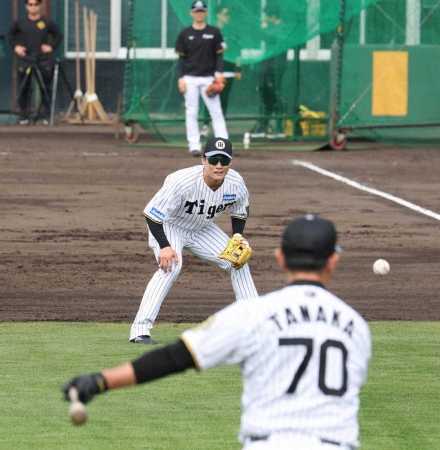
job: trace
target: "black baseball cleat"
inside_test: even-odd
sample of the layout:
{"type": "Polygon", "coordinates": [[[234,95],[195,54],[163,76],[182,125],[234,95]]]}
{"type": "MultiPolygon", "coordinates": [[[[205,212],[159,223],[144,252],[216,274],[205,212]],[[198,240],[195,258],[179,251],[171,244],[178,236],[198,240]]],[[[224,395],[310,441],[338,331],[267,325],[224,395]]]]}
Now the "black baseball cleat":
{"type": "Polygon", "coordinates": [[[151,338],[149,335],[141,335],[130,340],[131,343],[143,344],[150,345],[155,345],[158,343],[152,339],[151,338]]]}

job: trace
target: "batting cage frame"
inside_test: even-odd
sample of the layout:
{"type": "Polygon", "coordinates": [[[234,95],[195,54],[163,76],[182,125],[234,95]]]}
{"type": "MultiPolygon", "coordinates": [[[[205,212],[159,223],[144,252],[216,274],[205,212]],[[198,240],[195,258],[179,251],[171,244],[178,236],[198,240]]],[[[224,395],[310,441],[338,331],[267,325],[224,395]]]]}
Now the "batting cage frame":
{"type": "MultiPolygon", "coordinates": [[[[274,0],[253,0],[260,8],[255,14],[247,6],[248,2],[237,1],[232,13],[239,16],[245,30],[255,30],[252,42],[248,36],[242,39],[232,33],[227,36],[231,54],[225,53],[225,60],[231,62],[239,59],[244,82],[235,80],[232,105],[226,115],[226,119],[236,142],[240,142],[246,132],[250,132],[252,123],[271,123],[268,130],[282,124],[281,134],[273,136],[263,132],[261,137],[250,137],[255,143],[305,141],[324,141],[331,150],[346,150],[348,141],[347,135],[376,140],[386,140],[388,135],[381,130],[416,128],[421,139],[424,135],[419,129],[440,126],[438,118],[430,107],[430,114],[421,114],[416,105],[418,100],[411,93],[412,85],[403,81],[413,69],[413,65],[404,66],[404,52],[417,59],[420,52],[437,52],[436,35],[427,43],[416,39],[425,24],[431,22],[431,31],[440,23],[437,13],[440,3],[432,4],[434,0],[406,0],[405,4],[396,0],[321,0],[291,2],[277,0],[278,7],[290,20],[283,30],[274,30],[271,35],[256,28],[266,9],[274,0]],[[280,95],[283,106],[280,110],[268,114],[259,98],[258,71],[269,60],[276,60],[280,55],[287,60],[280,95]],[[312,48],[312,40],[325,38],[330,43],[327,61],[311,60],[303,55],[312,48]],[[407,111],[396,111],[382,105],[393,95],[407,97],[407,111]],[[382,27],[381,19],[388,21],[398,31],[406,25],[403,42],[385,34],[388,27],[382,27]],[[383,88],[396,81],[397,93],[383,95],[383,88]],[[414,24],[410,19],[418,13],[419,21],[414,24]],[[397,65],[389,58],[397,55],[397,65]],[[383,66],[392,68],[390,74],[383,66]],[[381,71],[386,74],[380,78],[381,71]]],[[[154,30],[142,28],[142,2],[132,0],[130,8],[129,27],[124,79],[124,90],[121,120],[125,126],[125,139],[129,144],[138,140],[137,123],[164,143],[179,145],[184,141],[185,119],[183,97],[177,93],[177,56],[169,54],[164,62],[144,55],[148,39],[154,40],[154,30]]],[[[187,5],[177,0],[167,0],[169,14],[174,14],[183,29],[191,23],[187,5]]],[[[218,0],[208,0],[208,8],[213,9],[206,22],[215,23],[216,6],[225,5],[218,0]]],[[[204,123],[203,108],[200,108],[199,123],[204,123]]],[[[171,51],[175,42],[169,42],[167,51],[171,51]]]]}
{"type": "Polygon", "coordinates": [[[373,138],[387,142],[409,145],[415,140],[418,146],[425,142],[429,145],[440,137],[440,116],[436,112],[436,107],[429,107],[429,114],[417,113],[417,106],[425,103],[420,97],[415,86],[421,80],[427,93],[432,87],[418,71],[427,70],[426,57],[436,58],[439,50],[438,45],[433,45],[425,36],[425,42],[421,42],[422,28],[431,20],[436,29],[440,23],[440,1],[406,0],[406,28],[401,27],[394,16],[388,13],[378,1],[373,7],[402,34],[404,41],[398,44],[378,45],[365,49],[371,63],[371,78],[364,77],[364,83],[356,93],[342,92],[344,81],[350,75],[344,56],[345,39],[348,32],[344,30],[347,24],[344,18],[346,11],[346,0],[341,0],[340,21],[337,38],[332,49],[332,107],[329,134],[329,145],[332,150],[347,150],[348,134],[352,132],[356,136],[373,138]],[[361,106],[364,110],[360,115],[357,109],[363,103],[371,103],[371,114],[365,114],[365,106],[361,106]],[[423,133],[421,129],[438,128],[432,133],[423,133]],[[402,138],[397,134],[392,134],[393,129],[398,133],[407,132],[402,138]],[[413,74],[413,84],[407,79],[413,74]]]}

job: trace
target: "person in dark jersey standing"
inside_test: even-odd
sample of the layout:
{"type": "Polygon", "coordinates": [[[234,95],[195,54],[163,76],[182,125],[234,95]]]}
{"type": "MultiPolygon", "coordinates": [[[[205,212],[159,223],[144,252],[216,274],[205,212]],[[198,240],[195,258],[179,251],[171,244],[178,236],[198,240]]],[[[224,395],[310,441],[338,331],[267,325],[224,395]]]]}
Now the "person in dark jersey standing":
{"type": "Polygon", "coordinates": [[[18,83],[20,91],[20,95],[18,99],[20,114],[18,123],[24,125],[29,123],[28,110],[29,95],[31,86],[31,78],[29,75],[24,83],[26,76],[34,65],[39,69],[46,93],[42,92],[43,114],[44,115],[43,122],[49,125],[50,113],[50,99],[51,67],[49,63],[49,56],[59,45],[62,39],[62,35],[57,26],[53,21],[48,18],[41,15],[42,0],[26,0],[26,4],[27,16],[19,17],[13,24],[8,33],[9,42],[18,58],[18,83]]]}
{"type": "Polygon", "coordinates": [[[214,82],[216,69],[218,78],[223,77],[223,52],[228,48],[218,28],[206,24],[207,7],[205,2],[198,0],[192,3],[190,14],[193,18],[192,25],[182,30],[177,38],[175,50],[179,56],[178,67],[178,89],[184,95],[186,112],[186,132],[190,154],[197,157],[201,155],[202,148],[198,123],[199,101],[201,96],[211,116],[215,137],[228,138],[228,134],[219,95],[209,98],[205,91],[214,82]]]}

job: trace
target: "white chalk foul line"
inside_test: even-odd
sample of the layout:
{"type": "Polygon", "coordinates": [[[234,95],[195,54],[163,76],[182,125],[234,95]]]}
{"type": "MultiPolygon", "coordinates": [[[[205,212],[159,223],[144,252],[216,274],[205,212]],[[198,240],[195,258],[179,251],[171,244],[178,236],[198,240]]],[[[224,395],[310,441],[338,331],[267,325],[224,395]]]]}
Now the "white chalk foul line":
{"type": "Polygon", "coordinates": [[[294,165],[302,166],[326,176],[349,185],[356,188],[370,193],[387,199],[413,210],[431,217],[435,219],[440,220],[440,214],[435,213],[429,210],[402,199],[378,190],[370,188],[347,178],[341,176],[329,171],[322,169],[315,165],[310,163],[297,160],[293,160],[294,165]]]}
{"type": "Polygon", "coordinates": [[[83,152],[82,155],[85,156],[104,156],[102,157],[111,156],[119,156],[119,153],[115,152],[106,153],[102,152],[83,152]]]}

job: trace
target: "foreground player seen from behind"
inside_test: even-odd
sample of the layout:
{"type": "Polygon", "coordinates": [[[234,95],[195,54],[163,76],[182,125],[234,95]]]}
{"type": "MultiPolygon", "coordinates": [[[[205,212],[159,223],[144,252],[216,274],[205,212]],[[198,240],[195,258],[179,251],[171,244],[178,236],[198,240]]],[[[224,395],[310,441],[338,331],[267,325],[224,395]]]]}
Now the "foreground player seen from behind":
{"type": "Polygon", "coordinates": [[[159,268],[148,284],[130,332],[130,342],[142,344],[155,344],[150,333],[163,301],[171,287],[178,277],[183,264],[182,253],[184,248],[201,259],[215,264],[229,273],[236,299],[241,300],[258,296],[248,264],[238,267],[232,262],[220,256],[227,247],[229,236],[212,222],[227,209],[231,218],[232,234],[242,242],[244,246],[250,246],[242,236],[249,213],[249,194],[243,179],[235,170],[231,169],[233,149],[230,141],[223,138],[212,138],[206,143],[201,160],[202,164],[174,172],[167,177],[162,187],[144,209],[149,231],[149,244],[154,252],[159,268]]]}
{"type": "Polygon", "coordinates": [[[245,450],[269,449],[274,450],[353,449],[358,447],[358,428],[359,393],[366,380],[371,350],[371,338],[368,324],[355,310],[326,289],[340,256],[335,228],[330,221],[311,215],[292,220],[283,233],[280,247],[275,250],[275,256],[287,279],[287,287],[250,301],[234,303],[215,314],[200,326],[184,332],[176,343],[151,352],[129,363],[97,373],[83,375],[71,380],[62,387],[67,401],[70,387],[76,387],[83,402],[91,400],[95,395],[110,389],[143,383],[191,368],[203,371],[215,366],[240,364],[243,378],[242,411],[239,439],[245,450]]]}

